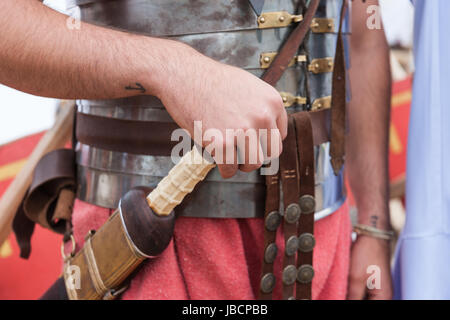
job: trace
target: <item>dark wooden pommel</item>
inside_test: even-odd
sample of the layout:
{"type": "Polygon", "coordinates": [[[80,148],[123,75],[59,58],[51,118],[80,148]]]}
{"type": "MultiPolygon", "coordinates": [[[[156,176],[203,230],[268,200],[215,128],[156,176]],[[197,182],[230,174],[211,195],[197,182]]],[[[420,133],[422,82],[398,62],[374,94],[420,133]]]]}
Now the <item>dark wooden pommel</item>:
{"type": "Polygon", "coordinates": [[[134,245],[144,254],[152,257],[157,256],[165,250],[169,244],[173,236],[175,221],[175,215],[173,211],[168,216],[159,216],[149,207],[146,198],[152,189],[145,187],[138,187],[132,189],[125,194],[121,201],[120,207],[125,227],[134,245]]]}

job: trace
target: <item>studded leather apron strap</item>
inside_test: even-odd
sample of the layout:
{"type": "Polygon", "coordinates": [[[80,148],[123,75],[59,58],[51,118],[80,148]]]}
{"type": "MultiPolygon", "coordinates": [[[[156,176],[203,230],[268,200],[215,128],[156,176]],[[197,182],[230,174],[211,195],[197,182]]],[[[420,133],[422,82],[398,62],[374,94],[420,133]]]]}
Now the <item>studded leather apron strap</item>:
{"type": "Polygon", "coordinates": [[[285,243],[285,249],[283,263],[282,279],[283,287],[283,300],[294,300],[294,288],[296,280],[297,271],[296,264],[296,257],[298,245],[297,230],[297,224],[300,217],[300,207],[298,203],[298,196],[299,192],[298,181],[298,170],[296,133],[294,119],[291,115],[288,120],[288,134],[283,146],[284,151],[280,157],[281,180],[282,184],[284,209],[284,221],[283,228],[285,243]]]}
{"type": "MultiPolygon", "coordinates": [[[[75,137],[80,143],[104,150],[143,155],[164,156],[170,156],[174,146],[180,142],[171,140],[172,131],[181,128],[174,122],[139,121],[135,120],[118,119],[81,113],[77,112],[75,120],[75,137]]],[[[314,141],[315,145],[319,145],[325,142],[329,141],[329,133],[330,109],[323,109],[312,114],[314,141]]]]}
{"type": "Polygon", "coordinates": [[[311,283],[314,276],[313,261],[313,249],[315,244],[314,233],[315,192],[314,161],[314,148],[310,115],[306,112],[301,112],[293,115],[297,135],[299,168],[299,188],[300,194],[299,203],[301,212],[298,227],[298,243],[299,249],[297,261],[297,276],[296,295],[297,299],[311,299],[311,283]]]}
{"type": "Polygon", "coordinates": [[[65,233],[70,227],[72,208],[75,198],[76,181],[75,164],[75,152],[71,149],[59,149],[46,154],[38,163],[35,169],[31,185],[20,206],[13,221],[13,227],[20,250],[20,256],[25,259],[29,257],[31,249],[31,237],[34,230],[34,224],[37,223],[44,227],[61,234],[65,233]]]}
{"type": "Polygon", "coordinates": [[[335,58],[335,63],[333,75],[332,90],[331,126],[331,141],[330,150],[331,162],[335,175],[338,175],[344,163],[345,151],[345,140],[346,118],[346,72],[344,48],[342,34],[342,27],[346,9],[346,1],[343,1],[341,12],[340,23],[335,58]]]}
{"type": "Polygon", "coordinates": [[[274,175],[266,175],[266,197],[264,223],[264,255],[262,265],[262,275],[260,285],[260,290],[259,299],[264,300],[268,300],[272,299],[272,292],[275,286],[276,279],[273,270],[273,264],[277,256],[278,248],[275,242],[278,228],[282,218],[279,212],[279,205],[280,201],[279,192],[279,174],[274,175]]]}

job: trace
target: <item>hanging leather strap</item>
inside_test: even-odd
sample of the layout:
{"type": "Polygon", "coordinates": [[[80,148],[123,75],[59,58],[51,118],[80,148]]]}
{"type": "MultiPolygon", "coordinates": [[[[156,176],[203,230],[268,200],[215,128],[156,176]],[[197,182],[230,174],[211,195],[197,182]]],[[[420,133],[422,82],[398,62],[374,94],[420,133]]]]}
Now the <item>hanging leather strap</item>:
{"type": "Polygon", "coordinates": [[[300,207],[298,203],[298,196],[299,192],[298,183],[298,170],[296,133],[294,119],[291,115],[288,120],[288,134],[284,142],[284,150],[280,157],[281,180],[282,184],[284,209],[284,222],[283,227],[285,246],[282,275],[283,289],[283,300],[294,299],[294,288],[296,280],[297,271],[296,264],[296,258],[298,245],[297,232],[297,224],[300,217],[300,207]]]}
{"type": "Polygon", "coordinates": [[[338,175],[344,163],[345,151],[345,139],[346,117],[346,72],[344,48],[342,34],[342,27],[346,11],[346,1],[343,1],[341,12],[339,30],[335,58],[335,63],[333,75],[332,90],[331,126],[331,139],[330,152],[331,162],[335,175],[338,175]]]}
{"type": "MultiPolygon", "coordinates": [[[[74,135],[80,143],[105,150],[134,154],[160,156],[170,156],[174,146],[180,141],[171,141],[171,136],[173,131],[180,128],[176,123],[172,122],[141,121],[135,120],[117,119],[81,113],[76,113],[76,135],[74,135]]],[[[313,124],[314,144],[319,145],[330,140],[329,139],[330,108],[314,112],[310,112],[313,124]]]]}
{"type": "Polygon", "coordinates": [[[22,203],[17,212],[13,222],[13,228],[21,252],[20,254],[22,258],[28,258],[31,251],[31,246],[30,242],[35,223],[37,223],[44,227],[61,234],[65,233],[71,220],[72,208],[75,198],[76,183],[75,164],[75,152],[71,149],[59,149],[46,154],[38,163],[34,171],[33,179],[29,189],[22,203]]]}
{"type": "Polygon", "coordinates": [[[313,261],[313,249],[315,244],[314,233],[315,190],[314,148],[311,122],[309,113],[305,112],[301,112],[293,115],[297,135],[299,168],[299,204],[301,213],[298,225],[298,245],[299,249],[297,261],[297,276],[296,295],[297,299],[311,299],[311,283],[314,276],[313,261]]]}

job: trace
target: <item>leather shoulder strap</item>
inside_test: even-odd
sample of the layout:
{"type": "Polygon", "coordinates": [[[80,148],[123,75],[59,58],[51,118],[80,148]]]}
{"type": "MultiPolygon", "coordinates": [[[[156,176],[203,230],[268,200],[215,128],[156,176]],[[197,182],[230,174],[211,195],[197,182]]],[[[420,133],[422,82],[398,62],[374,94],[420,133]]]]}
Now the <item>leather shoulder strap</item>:
{"type": "Polygon", "coordinates": [[[298,241],[297,274],[296,297],[299,300],[311,299],[311,286],[314,275],[313,262],[313,249],[315,244],[314,233],[315,192],[315,178],[314,155],[314,149],[311,120],[309,112],[301,112],[293,115],[295,122],[297,136],[299,167],[299,204],[301,213],[298,225],[298,241]]]}
{"type": "Polygon", "coordinates": [[[291,33],[272,63],[269,68],[262,77],[262,79],[273,86],[277,83],[286,69],[299,48],[305,37],[310,28],[311,23],[314,16],[317,10],[319,4],[319,0],[312,0],[310,4],[303,20],[291,33]]]}

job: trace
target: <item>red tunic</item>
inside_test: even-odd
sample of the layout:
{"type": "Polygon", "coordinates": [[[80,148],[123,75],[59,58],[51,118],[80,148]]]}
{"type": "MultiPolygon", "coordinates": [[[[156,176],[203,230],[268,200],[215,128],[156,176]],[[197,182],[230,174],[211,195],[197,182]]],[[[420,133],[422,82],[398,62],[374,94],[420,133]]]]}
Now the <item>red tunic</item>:
{"type": "MultiPolygon", "coordinates": [[[[129,288],[121,298],[126,299],[254,299],[258,296],[263,248],[263,219],[215,219],[185,218],[177,218],[173,240],[161,256],[154,260],[146,262],[144,266],[134,278],[129,288]]],[[[315,225],[316,244],[313,264],[315,271],[312,288],[313,299],[345,299],[346,295],[349,264],[351,226],[347,204],[344,204],[339,210],[330,216],[319,221],[315,225]]],[[[74,235],[80,248],[85,235],[91,229],[98,229],[106,220],[112,212],[77,200],[73,215],[74,235]]],[[[274,299],[281,299],[281,270],[284,247],[283,236],[278,231],[277,240],[279,252],[274,271],[277,278],[277,284],[274,293],[274,299]]]]}

